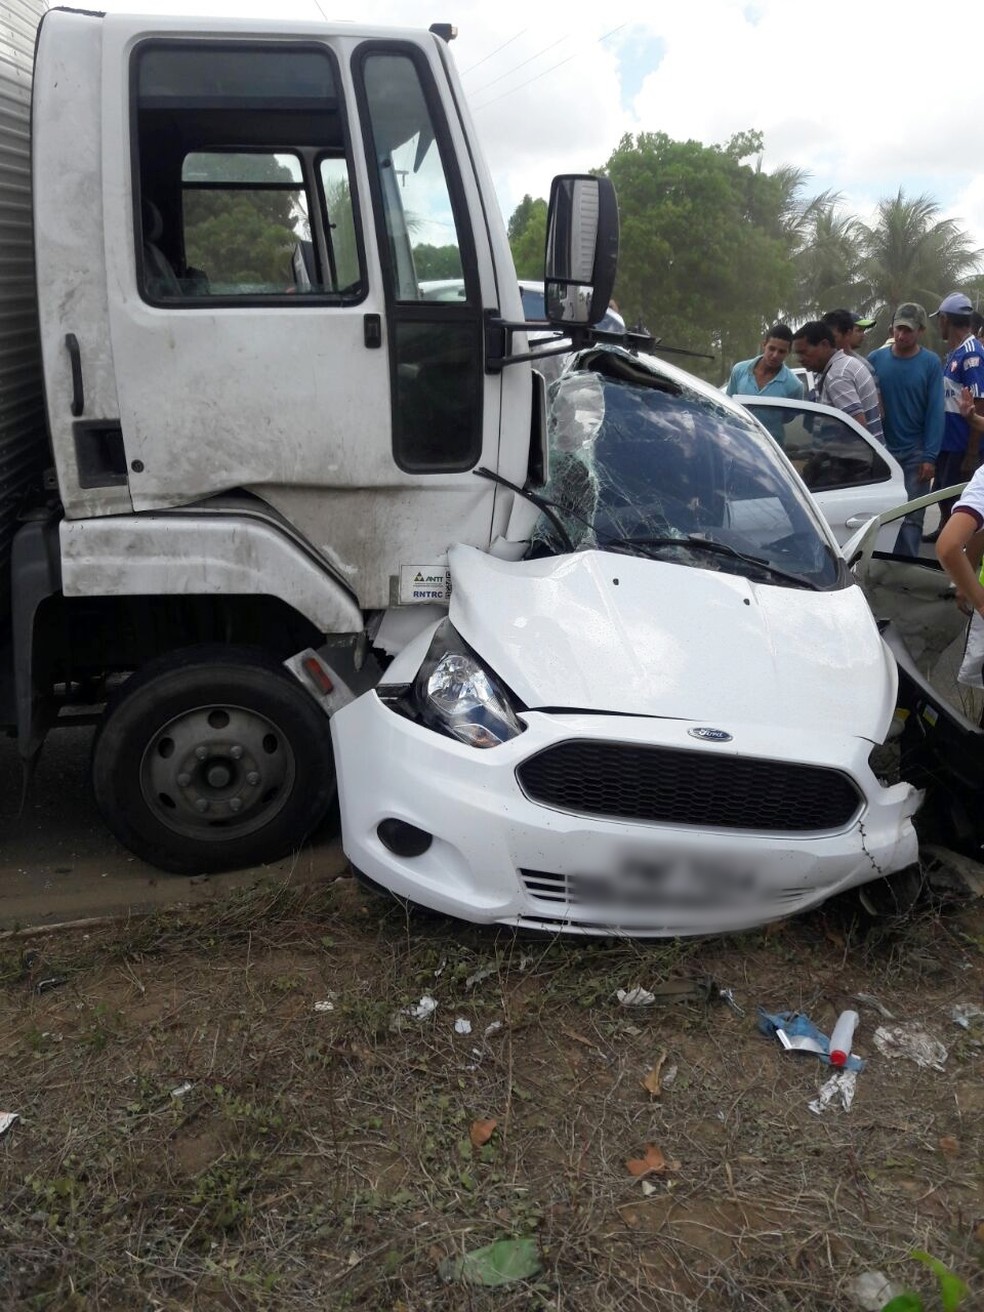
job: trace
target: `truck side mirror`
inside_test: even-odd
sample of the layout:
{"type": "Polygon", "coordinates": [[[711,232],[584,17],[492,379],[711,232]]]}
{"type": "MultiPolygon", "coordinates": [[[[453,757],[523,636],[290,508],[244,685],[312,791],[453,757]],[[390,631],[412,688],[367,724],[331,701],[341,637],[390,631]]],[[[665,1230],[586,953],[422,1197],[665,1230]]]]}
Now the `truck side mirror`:
{"type": "Polygon", "coordinates": [[[590,325],[600,321],[608,308],[615,282],[619,243],[617,202],[613,185],[607,178],[582,175],[561,175],[553,179],[549,206],[544,276],[546,317],[554,325],[590,325]]]}

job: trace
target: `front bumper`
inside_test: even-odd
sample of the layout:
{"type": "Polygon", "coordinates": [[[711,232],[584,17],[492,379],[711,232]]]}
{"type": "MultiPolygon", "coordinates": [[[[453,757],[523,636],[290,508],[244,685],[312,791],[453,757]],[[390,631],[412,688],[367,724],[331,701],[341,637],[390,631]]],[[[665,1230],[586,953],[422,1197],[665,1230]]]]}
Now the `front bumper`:
{"type": "Polygon", "coordinates": [[[843,890],[906,867],[917,860],[917,840],[911,821],[922,795],[906,783],[884,788],[868,766],[869,742],[835,733],[811,740],[758,725],[735,727],[734,743],[700,743],[686,733],[692,722],[638,717],[526,712],[527,731],[499,747],[476,751],[397,715],[371,691],[337,713],[332,722],[345,854],[358,870],[399,897],[465,920],[570,932],[650,936],[713,933],[749,928],[812,906],[843,890]],[[837,770],[852,778],[863,796],[855,818],[837,831],[774,833],[617,819],[571,813],[529,800],[517,780],[516,769],[533,755],[561,743],[589,739],[754,758],[837,770]],[[378,825],[389,818],[403,821],[433,836],[420,856],[396,856],[379,837],[378,825]]]}

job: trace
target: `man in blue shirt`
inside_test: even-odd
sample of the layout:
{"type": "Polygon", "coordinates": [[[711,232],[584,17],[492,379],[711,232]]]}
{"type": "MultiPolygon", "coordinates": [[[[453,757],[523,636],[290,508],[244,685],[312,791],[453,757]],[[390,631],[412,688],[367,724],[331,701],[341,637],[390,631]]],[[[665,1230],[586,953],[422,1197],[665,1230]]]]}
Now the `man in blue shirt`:
{"type": "MultiPolygon", "coordinates": [[[[973,331],[974,306],[965,294],[954,292],[945,297],[933,317],[937,317],[940,334],[949,350],[943,368],[944,404],[944,433],[933,484],[934,490],[948,487],[963,481],[965,460],[969,454],[972,467],[977,463],[978,438],[976,432],[971,436],[971,422],[961,413],[961,396],[964,388],[968,389],[976,414],[984,414],[984,347],[973,331]]],[[[936,542],[955,504],[952,499],[940,503],[940,522],[937,531],[923,536],[923,541],[936,542]]]]}
{"type": "Polygon", "coordinates": [[[761,353],[757,357],[737,363],[733,368],[726,389],[728,395],[752,396],[769,395],[801,400],[804,396],[803,386],[784,362],[792,347],[792,333],[788,326],[780,323],[769,328],[762,343],[761,353]]]}
{"type": "MultiPolygon", "coordinates": [[[[892,325],[893,343],[872,353],[868,358],[876,372],[884,409],[883,427],[887,447],[902,467],[908,499],[912,500],[927,493],[933,477],[944,429],[943,378],[938,357],[920,345],[928,321],[925,309],[916,303],[903,303],[896,309],[892,325]]],[[[914,557],[919,557],[924,509],[905,516],[899,532],[894,551],[914,557]]]]}

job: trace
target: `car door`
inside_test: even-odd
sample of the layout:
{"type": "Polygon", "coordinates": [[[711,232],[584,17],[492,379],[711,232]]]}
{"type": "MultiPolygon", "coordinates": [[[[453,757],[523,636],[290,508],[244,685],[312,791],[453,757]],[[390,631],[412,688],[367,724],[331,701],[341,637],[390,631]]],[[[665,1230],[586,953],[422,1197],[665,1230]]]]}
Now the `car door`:
{"type": "MultiPolygon", "coordinates": [[[[736,397],[773,436],[800,475],[828,523],[838,543],[843,544],[868,520],[901,504],[907,499],[902,469],[887,449],[853,418],[836,408],[809,402],[770,397],[736,397]]],[[[878,535],[877,550],[892,551],[898,529],[887,525],[878,535]]]]}

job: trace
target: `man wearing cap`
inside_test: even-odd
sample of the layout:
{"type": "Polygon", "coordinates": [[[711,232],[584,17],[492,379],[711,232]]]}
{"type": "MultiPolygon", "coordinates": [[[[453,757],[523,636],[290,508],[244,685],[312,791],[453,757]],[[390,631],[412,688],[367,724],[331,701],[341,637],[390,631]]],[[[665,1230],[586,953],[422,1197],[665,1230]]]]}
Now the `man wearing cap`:
{"type": "MultiPolygon", "coordinates": [[[[920,345],[920,339],[928,323],[926,312],[920,304],[908,302],[898,305],[892,320],[892,344],[873,352],[869,358],[877,377],[884,409],[883,425],[887,447],[902,467],[908,499],[912,500],[928,493],[933,476],[944,429],[943,380],[938,357],[920,345]]],[[[894,551],[913,557],[919,557],[924,509],[906,516],[899,530],[894,551]]]]}
{"type": "MultiPolygon", "coordinates": [[[[937,317],[940,334],[949,350],[943,368],[945,427],[933,485],[935,489],[946,488],[962,481],[965,461],[976,467],[979,438],[971,417],[964,415],[963,388],[969,391],[974,412],[984,418],[984,347],[974,333],[974,306],[965,294],[954,292],[945,297],[933,317],[937,317]]],[[[940,503],[940,523],[937,532],[923,535],[923,541],[936,542],[955,505],[952,499],[940,503]]]]}
{"type": "Polygon", "coordinates": [[[866,366],[874,379],[874,371],[868,360],[857,353],[866,331],[876,323],[875,318],[865,318],[854,312],[843,309],[834,309],[823,314],[822,321],[832,328],[835,346],[847,355],[857,359],[866,366]]]}
{"type": "Polygon", "coordinates": [[[877,390],[871,371],[862,360],[835,346],[835,330],[824,321],[810,321],[796,331],[793,342],[794,349],[802,365],[817,374],[815,394],[817,402],[840,409],[868,429],[878,441],[884,442],[877,390]]]}

